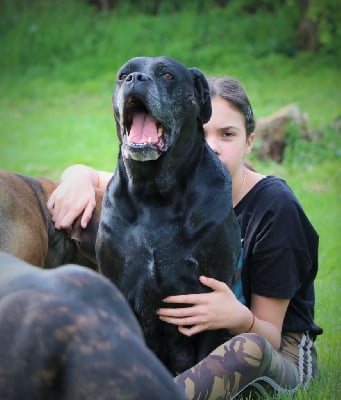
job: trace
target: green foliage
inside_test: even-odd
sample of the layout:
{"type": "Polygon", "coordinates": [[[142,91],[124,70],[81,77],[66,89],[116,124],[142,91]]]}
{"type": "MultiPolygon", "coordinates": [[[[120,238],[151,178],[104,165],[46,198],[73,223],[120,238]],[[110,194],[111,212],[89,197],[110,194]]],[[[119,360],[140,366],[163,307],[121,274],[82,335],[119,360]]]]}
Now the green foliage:
{"type": "Polygon", "coordinates": [[[276,9],[273,14],[265,13],[249,14],[243,15],[238,2],[234,2],[228,7],[223,8],[211,7],[204,13],[191,10],[180,14],[174,13],[170,15],[160,14],[155,18],[130,12],[125,18],[120,17],[125,8],[132,9],[129,2],[122,2],[122,6],[108,14],[96,12],[95,9],[82,2],[62,0],[36,0],[28,3],[9,0],[3,0],[5,6],[1,17],[0,32],[2,38],[0,72],[17,70],[22,73],[27,71],[37,74],[47,71],[61,72],[64,76],[64,64],[72,62],[79,66],[77,74],[73,73],[71,79],[83,79],[82,72],[92,66],[97,69],[106,68],[113,64],[117,66],[133,55],[146,53],[146,49],[152,54],[167,53],[186,62],[219,63],[218,57],[222,56],[227,60],[241,52],[240,43],[244,43],[242,51],[248,57],[261,57],[272,52],[291,54],[295,51],[292,44],[297,15],[295,7],[287,6],[276,9]],[[221,50],[221,40],[226,44],[226,55],[221,50]]]}
{"type": "Polygon", "coordinates": [[[335,0],[310,0],[310,6],[307,13],[307,17],[309,18],[314,22],[318,24],[319,32],[319,38],[322,45],[325,50],[331,52],[335,52],[339,47],[340,42],[341,38],[341,28],[340,24],[341,16],[341,8],[339,3],[335,0]]]}
{"type": "Polygon", "coordinates": [[[303,164],[309,163],[313,160],[315,164],[323,163],[327,156],[329,160],[339,160],[341,156],[341,131],[336,122],[335,124],[329,124],[321,131],[311,132],[312,138],[306,137],[302,137],[302,133],[297,124],[292,124],[287,127],[286,135],[285,162],[295,165],[305,163],[303,164]]]}
{"type": "Polygon", "coordinates": [[[50,70],[65,62],[83,55],[85,51],[95,45],[96,34],[89,35],[85,34],[91,31],[95,20],[93,10],[82,3],[71,1],[36,1],[32,4],[28,2],[11,2],[11,0],[5,0],[5,5],[1,20],[1,26],[0,33],[3,38],[1,51],[2,55],[1,66],[3,70],[17,70],[21,72],[31,68],[35,69],[39,74],[41,70],[50,70]]]}

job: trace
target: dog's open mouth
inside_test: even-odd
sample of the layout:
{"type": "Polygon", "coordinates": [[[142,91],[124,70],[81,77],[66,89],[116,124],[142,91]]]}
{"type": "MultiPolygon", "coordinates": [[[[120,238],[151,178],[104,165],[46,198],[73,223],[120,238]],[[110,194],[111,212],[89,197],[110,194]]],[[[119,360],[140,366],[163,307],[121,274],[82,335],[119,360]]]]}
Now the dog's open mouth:
{"type": "Polygon", "coordinates": [[[144,150],[145,153],[148,148],[161,154],[166,149],[165,129],[148,111],[145,105],[138,99],[130,96],[126,101],[124,113],[124,121],[126,140],[126,145],[130,147],[132,151],[144,150]]]}

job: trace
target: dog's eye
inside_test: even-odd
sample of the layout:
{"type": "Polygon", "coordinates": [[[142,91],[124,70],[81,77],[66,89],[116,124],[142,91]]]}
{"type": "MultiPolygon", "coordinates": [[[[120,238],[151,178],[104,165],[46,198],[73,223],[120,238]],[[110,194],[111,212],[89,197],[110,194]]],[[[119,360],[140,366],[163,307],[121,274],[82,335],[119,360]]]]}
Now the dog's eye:
{"type": "Polygon", "coordinates": [[[119,80],[125,80],[127,78],[128,74],[126,73],[121,73],[119,76],[119,80]]]}
{"type": "Polygon", "coordinates": [[[169,73],[165,73],[164,76],[167,80],[173,80],[174,78],[173,74],[169,73]]]}

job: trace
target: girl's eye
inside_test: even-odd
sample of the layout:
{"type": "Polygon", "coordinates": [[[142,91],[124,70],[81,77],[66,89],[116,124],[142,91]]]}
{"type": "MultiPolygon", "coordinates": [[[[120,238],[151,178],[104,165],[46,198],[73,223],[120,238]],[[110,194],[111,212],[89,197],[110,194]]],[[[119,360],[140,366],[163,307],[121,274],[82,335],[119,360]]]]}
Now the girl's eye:
{"type": "Polygon", "coordinates": [[[165,73],[164,76],[167,80],[173,80],[174,78],[173,74],[169,73],[165,73]]]}
{"type": "Polygon", "coordinates": [[[234,132],[230,131],[224,131],[222,134],[223,137],[230,137],[234,136],[234,132]]]}

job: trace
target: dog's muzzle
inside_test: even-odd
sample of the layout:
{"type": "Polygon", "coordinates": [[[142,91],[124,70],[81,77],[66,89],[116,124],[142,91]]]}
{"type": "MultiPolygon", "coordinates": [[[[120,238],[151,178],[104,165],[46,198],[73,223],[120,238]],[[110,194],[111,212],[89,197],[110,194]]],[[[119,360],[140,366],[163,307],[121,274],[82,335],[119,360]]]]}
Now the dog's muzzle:
{"type": "Polygon", "coordinates": [[[152,116],[142,101],[131,96],[127,98],[124,106],[123,115],[123,126],[121,126],[122,140],[122,148],[123,156],[128,159],[133,159],[137,161],[149,161],[158,159],[163,152],[167,151],[167,138],[164,126],[152,116]]]}

